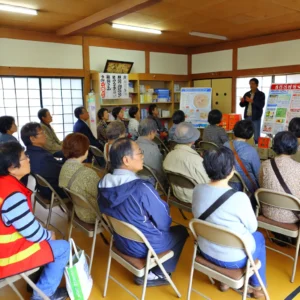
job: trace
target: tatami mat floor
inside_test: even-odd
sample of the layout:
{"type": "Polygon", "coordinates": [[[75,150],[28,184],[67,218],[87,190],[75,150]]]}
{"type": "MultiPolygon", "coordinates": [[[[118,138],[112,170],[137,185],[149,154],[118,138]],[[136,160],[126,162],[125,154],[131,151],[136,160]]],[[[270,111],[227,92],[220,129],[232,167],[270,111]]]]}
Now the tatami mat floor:
{"type": "MultiPolygon", "coordinates": [[[[294,284],[290,283],[290,279],[292,268],[292,261],[288,258],[267,249],[267,271],[268,289],[271,299],[280,300],[286,299],[300,284],[300,275],[299,268],[294,284]]],[[[97,238],[95,256],[92,271],[92,275],[94,282],[93,289],[89,300],[97,300],[102,298],[108,254],[108,246],[104,244],[101,238],[97,238]]],[[[191,300],[212,299],[217,300],[221,299],[228,300],[235,300],[241,299],[241,296],[231,289],[225,293],[220,292],[214,285],[212,285],[207,277],[195,271],[194,276],[193,287],[203,294],[206,298],[202,297],[196,293],[192,293],[191,300]]],[[[182,295],[182,299],[186,299],[188,285],[190,272],[193,243],[191,236],[187,241],[175,273],[173,275],[173,280],[182,295]]],[[[117,263],[113,261],[111,270],[111,274],[115,277],[140,298],[141,292],[141,287],[137,286],[133,283],[133,277],[131,273],[126,270],[117,263]]],[[[173,290],[170,286],[147,288],[146,299],[164,300],[177,298],[173,290]]],[[[134,298],[114,282],[110,279],[106,300],[130,300],[134,298]]],[[[92,241],[81,232],[74,229],[73,234],[76,243],[89,254],[92,241]]],[[[63,231],[67,231],[68,226],[63,214],[59,209],[55,209],[53,216],[52,223],[63,231]]],[[[10,287],[6,287],[0,290],[0,299],[6,299],[13,300],[18,299],[10,287]]],[[[21,280],[15,284],[25,298],[30,300],[30,295],[26,291],[26,284],[21,280]]],[[[174,220],[188,226],[188,221],[183,220],[177,209],[172,208],[171,212],[174,220]]],[[[37,214],[42,220],[46,220],[46,212],[42,208],[38,207],[37,214]]],[[[285,248],[285,251],[292,253],[293,249],[289,249],[285,248]]],[[[300,294],[294,298],[287,299],[300,299],[300,294]]],[[[188,218],[192,216],[187,214],[188,218]]]]}

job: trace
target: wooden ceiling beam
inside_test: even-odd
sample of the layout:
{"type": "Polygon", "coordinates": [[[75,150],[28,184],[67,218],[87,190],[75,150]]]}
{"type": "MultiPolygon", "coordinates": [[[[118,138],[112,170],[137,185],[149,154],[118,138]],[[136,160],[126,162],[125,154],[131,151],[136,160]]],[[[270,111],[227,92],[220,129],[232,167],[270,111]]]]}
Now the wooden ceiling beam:
{"type": "Polygon", "coordinates": [[[132,13],[160,2],[162,0],[124,0],[114,5],[109,7],[108,7],[92,15],[74,23],[66,26],[60,29],[55,33],[60,36],[64,36],[74,34],[80,31],[86,30],[105,23],[110,22],[114,20],[122,17],[130,13],[132,13]]]}

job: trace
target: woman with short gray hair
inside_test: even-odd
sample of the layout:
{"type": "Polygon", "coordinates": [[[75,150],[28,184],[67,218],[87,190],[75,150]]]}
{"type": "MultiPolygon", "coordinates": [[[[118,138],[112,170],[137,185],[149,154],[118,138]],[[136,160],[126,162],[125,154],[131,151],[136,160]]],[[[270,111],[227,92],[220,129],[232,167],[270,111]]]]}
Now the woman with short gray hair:
{"type": "Polygon", "coordinates": [[[157,126],[154,120],[148,118],[141,121],[139,125],[139,135],[140,135],[136,141],[141,149],[144,151],[144,164],[151,168],[160,181],[163,185],[167,182],[166,177],[164,173],[162,165],[163,161],[163,155],[161,154],[157,144],[153,141],[156,135],[157,131],[157,126]]]}

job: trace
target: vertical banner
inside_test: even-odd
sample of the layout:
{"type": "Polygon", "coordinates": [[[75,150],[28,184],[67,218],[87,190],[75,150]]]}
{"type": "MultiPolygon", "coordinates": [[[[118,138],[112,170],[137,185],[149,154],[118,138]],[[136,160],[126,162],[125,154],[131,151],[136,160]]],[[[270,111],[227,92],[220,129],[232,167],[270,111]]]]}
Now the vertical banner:
{"type": "Polygon", "coordinates": [[[100,93],[101,99],[128,99],[129,97],[129,85],[128,74],[103,73],[100,73],[100,93]]]}
{"type": "Polygon", "coordinates": [[[181,88],[180,106],[180,110],[184,112],[186,117],[185,121],[190,122],[197,128],[205,128],[208,124],[208,113],[210,112],[211,108],[212,88],[181,88]]]}
{"type": "Polygon", "coordinates": [[[272,84],[270,90],[269,97],[268,97],[266,110],[263,122],[263,127],[262,132],[268,134],[272,134],[274,135],[278,132],[285,130],[287,130],[290,120],[296,117],[300,117],[300,83],[298,84],[272,84]]]}
{"type": "Polygon", "coordinates": [[[89,93],[88,98],[88,108],[90,119],[89,118],[90,124],[90,128],[96,138],[97,134],[97,127],[96,104],[96,98],[94,93],[89,93]]]}

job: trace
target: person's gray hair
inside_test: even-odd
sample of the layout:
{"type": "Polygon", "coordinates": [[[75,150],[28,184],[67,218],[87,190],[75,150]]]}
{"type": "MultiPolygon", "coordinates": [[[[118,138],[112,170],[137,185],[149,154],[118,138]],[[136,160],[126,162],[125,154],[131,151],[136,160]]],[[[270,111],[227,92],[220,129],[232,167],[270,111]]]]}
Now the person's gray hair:
{"type": "Polygon", "coordinates": [[[155,133],[157,130],[157,126],[154,120],[147,118],[145,119],[144,119],[140,122],[138,130],[140,136],[147,136],[152,132],[154,131],[155,133]]]}
{"type": "Polygon", "coordinates": [[[120,137],[120,135],[122,135],[126,133],[126,129],[124,124],[122,123],[124,122],[116,121],[112,121],[107,127],[106,133],[107,135],[108,140],[114,140],[120,137]]]}

